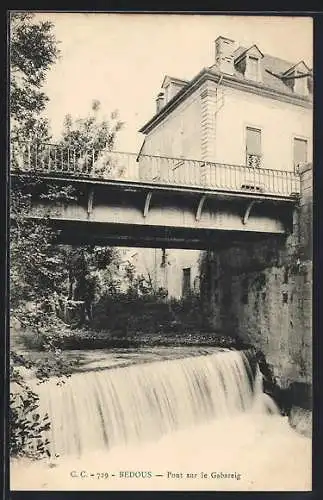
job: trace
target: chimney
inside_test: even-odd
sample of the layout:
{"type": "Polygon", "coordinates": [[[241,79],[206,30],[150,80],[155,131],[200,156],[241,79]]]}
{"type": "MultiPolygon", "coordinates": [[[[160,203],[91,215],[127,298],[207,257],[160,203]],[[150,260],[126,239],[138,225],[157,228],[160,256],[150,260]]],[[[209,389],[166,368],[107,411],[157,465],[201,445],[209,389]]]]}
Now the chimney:
{"type": "Polygon", "coordinates": [[[163,108],[165,103],[165,99],[164,92],[160,92],[157,97],[156,100],[156,113],[157,113],[163,108]]]}
{"type": "Polygon", "coordinates": [[[224,37],[220,35],[215,41],[215,65],[218,71],[228,74],[234,74],[234,62],[233,53],[236,47],[235,41],[224,37]]]}

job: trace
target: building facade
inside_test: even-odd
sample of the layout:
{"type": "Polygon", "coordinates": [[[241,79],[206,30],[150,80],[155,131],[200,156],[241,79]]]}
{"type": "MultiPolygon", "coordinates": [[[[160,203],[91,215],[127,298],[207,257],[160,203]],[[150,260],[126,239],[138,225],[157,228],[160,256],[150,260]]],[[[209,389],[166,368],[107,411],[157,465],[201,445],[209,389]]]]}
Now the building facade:
{"type": "MultiPolygon", "coordinates": [[[[172,168],[177,176],[190,177],[194,167],[210,175],[209,165],[216,164],[217,184],[225,183],[229,174],[235,176],[234,184],[239,187],[239,169],[234,167],[230,172],[230,166],[249,166],[249,176],[258,175],[259,189],[267,182],[276,182],[279,190],[279,183],[284,180],[284,172],[294,172],[306,164],[312,162],[312,104],[313,74],[304,61],[293,63],[263,53],[256,45],[246,48],[227,38],[220,36],[215,41],[215,54],[213,63],[210,67],[202,69],[191,81],[165,76],[156,100],[156,113],[139,131],[146,135],[138,157],[140,167],[145,168],[145,155],[155,156],[160,168],[155,175],[162,175],[163,164],[160,158],[172,158],[172,168]],[[272,177],[272,171],[277,171],[277,177],[272,177]]],[[[152,249],[144,252],[137,248],[136,259],[138,268],[146,268],[154,278],[154,285],[166,288],[171,296],[181,297],[187,293],[187,287],[197,292],[199,284],[200,251],[168,250],[165,261],[165,251],[152,249]]],[[[240,184],[242,189],[249,188],[245,172],[240,184]]]]}
{"type": "Polygon", "coordinates": [[[151,284],[155,291],[162,289],[167,292],[168,298],[172,298],[179,299],[187,297],[193,294],[199,294],[200,288],[200,280],[201,252],[198,250],[146,248],[126,248],[120,250],[123,262],[132,264],[135,268],[138,275],[143,275],[151,284]]]}
{"type": "Polygon", "coordinates": [[[258,47],[254,45],[247,49],[239,46],[233,41],[219,36],[215,42],[215,57],[214,64],[204,69],[189,82],[166,76],[156,102],[156,114],[140,130],[146,136],[139,155],[152,155],[183,159],[192,159],[232,165],[245,165],[257,168],[287,171],[293,171],[296,164],[312,162],[312,97],[313,79],[312,72],[303,61],[294,64],[269,55],[264,55],[258,47]]]}

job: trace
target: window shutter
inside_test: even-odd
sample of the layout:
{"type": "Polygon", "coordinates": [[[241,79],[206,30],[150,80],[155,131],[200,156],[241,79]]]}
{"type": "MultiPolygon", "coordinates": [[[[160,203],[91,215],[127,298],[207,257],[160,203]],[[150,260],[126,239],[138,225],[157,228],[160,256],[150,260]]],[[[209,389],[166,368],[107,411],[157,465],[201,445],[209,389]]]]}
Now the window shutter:
{"type": "Polygon", "coordinates": [[[247,154],[261,156],[261,131],[258,129],[256,129],[248,127],[247,130],[246,140],[246,144],[247,154]]]}
{"type": "Polygon", "coordinates": [[[305,139],[301,139],[295,138],[294,141],[294,166],[296,166],[300,164],[301,163],[306,163],[307,161],[307,142],[305,139]]]}
{"type": "Polygon", "coordinates": [[[258,58],[252,57],[254,56],[249,56],[248,61],[248,74],[250,79],[257,81],[258,79],[258,65],[259,63],[258,58]]]}
{"type": "Polygon", "coordinates": [[[294,92],[299,94],[305,96],[308,94],[308,77],[304,76],[302,78],[302,73],[298,71],[295,73],[294,88],[294,92]]]}

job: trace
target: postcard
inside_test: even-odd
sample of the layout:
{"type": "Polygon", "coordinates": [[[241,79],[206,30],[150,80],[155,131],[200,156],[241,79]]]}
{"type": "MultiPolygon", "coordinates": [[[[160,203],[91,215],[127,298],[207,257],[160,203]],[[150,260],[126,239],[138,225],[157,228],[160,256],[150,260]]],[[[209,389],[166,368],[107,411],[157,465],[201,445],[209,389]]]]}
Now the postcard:
{"type": "Polygon", "coordinates": [[[312,491],[312,247],[313,23],[310,17],[172,13],[52,12],[11,11],[10,16],[10,288],[10,491],[312,491]]]}

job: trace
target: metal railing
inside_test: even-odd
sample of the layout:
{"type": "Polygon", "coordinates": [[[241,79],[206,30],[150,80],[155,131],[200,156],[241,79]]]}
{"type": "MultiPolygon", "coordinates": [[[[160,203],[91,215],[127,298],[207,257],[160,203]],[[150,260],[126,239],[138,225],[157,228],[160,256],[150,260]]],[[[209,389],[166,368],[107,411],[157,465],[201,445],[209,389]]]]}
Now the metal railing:
{"type": "Polygon", "coordinates": [[[96,179],[117,180],[183,187],[201,188],[237,192],[249,192],[288,197],[300,192],[300,183],[299,176],[293,172],[211,162],[147,155],[138,155],[134,153],[112,152],[107,150],[101,151],[58,146],[50,144],[11,143],[11,170],[22,172],[35,171],[40,174],[51,174],[56,176],[87,177],[96,179]]]}

